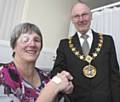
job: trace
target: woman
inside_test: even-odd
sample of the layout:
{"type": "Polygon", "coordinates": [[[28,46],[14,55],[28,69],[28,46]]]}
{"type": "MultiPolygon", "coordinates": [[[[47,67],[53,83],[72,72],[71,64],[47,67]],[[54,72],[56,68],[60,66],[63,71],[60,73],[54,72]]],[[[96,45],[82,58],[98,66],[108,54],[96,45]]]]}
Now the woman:
{"type": "Polygon", "coordinates": [[[29,23],[24,23],[17,25],[14,29],[12,33],[10,43],[13,50],[13,61],[10,61],[12,62],[6,64],[2,64],[0,67],[0,100],[3,100],[1,101],[7,100],[7,102],[35,102],[38,97],[38,102],[43,102],[40,99],[44,100],[44,102],[50,102],[50,101],[46,100],[43,99],[47,98],[45,97],[45,93],[51,96],[51,94],[46,91],[46,89],[50,89],[51,92],[55,92],[53,91],[57,89],[57,91],[56,92],[52,94],[51,101],[51,102],[54,100],[55,100],[58,93],[62,91],[63,93],[67,93],[68,94],[72,92],[73,86],[70,80],[72,80],[73,79],[71,75],[68,72],[64,71],[60,73],[58,73],[51,81],[48,73],[35,67],[36,61],[38,57],[43,46],[42,36],[40,31],[38,27],[36,25],[29,23]],[[46,84],[46,87],[42,92],[41,91],[45,86],[46,84]],[[39,96],[40,91],[42,93],[39,96]]]}

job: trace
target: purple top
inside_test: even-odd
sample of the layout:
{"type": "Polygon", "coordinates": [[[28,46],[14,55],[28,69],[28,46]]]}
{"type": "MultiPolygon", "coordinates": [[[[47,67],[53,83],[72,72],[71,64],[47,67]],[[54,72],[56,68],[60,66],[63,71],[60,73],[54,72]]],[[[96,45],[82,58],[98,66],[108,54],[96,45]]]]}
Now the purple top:
{"type": "Polygon", "coordinates": [[[37,98],[41,90],[50,79],[49,73],[42,70],[36,68],[37,72],[38,71],[41,81],[41,85],[37,88],[35,88],[29,83],[22,78],[15,65],[14,62],[12,62],[10,63],[1,65],[0,68],[0,102],[35,102],[35,101],[37,98]]]}

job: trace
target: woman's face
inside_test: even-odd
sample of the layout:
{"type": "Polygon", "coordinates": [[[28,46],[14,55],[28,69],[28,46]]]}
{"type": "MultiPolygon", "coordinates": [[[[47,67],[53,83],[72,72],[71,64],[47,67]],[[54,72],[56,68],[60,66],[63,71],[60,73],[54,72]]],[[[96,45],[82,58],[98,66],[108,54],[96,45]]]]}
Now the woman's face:
{"type": "Polygon", "coordinates": [[[23,34],[22,33],[16,42],[16,45],[14,49],[13,50],[15,53],[15,57],[14,57],[16,60],[28,62],[35,62],[37,59],[40,53],[42,46],[41,39],[39,35],[34,32],[30,33],[27,33],[23,34]]]}

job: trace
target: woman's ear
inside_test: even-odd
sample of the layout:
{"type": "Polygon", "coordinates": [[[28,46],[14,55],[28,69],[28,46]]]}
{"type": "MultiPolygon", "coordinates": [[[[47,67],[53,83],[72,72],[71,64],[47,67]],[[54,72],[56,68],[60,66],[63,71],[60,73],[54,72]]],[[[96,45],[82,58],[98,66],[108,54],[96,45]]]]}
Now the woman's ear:
{"type": "Polygon", "coordinates": [[[15,57],[15,51],[13,49],[12,57],[15,57]]]}

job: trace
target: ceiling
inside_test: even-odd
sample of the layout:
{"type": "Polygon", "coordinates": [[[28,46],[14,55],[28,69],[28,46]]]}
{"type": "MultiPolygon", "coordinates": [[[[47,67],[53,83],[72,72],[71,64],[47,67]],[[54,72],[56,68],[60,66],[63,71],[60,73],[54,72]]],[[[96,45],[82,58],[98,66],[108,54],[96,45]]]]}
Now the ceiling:
{"type": "Polygon", "coordinates": [[[110,4],[117,2],[119,2],[120,0],[80,0],[78,1],[83,1],[84,2],[92,9],[96,8],[110,4]]]}

